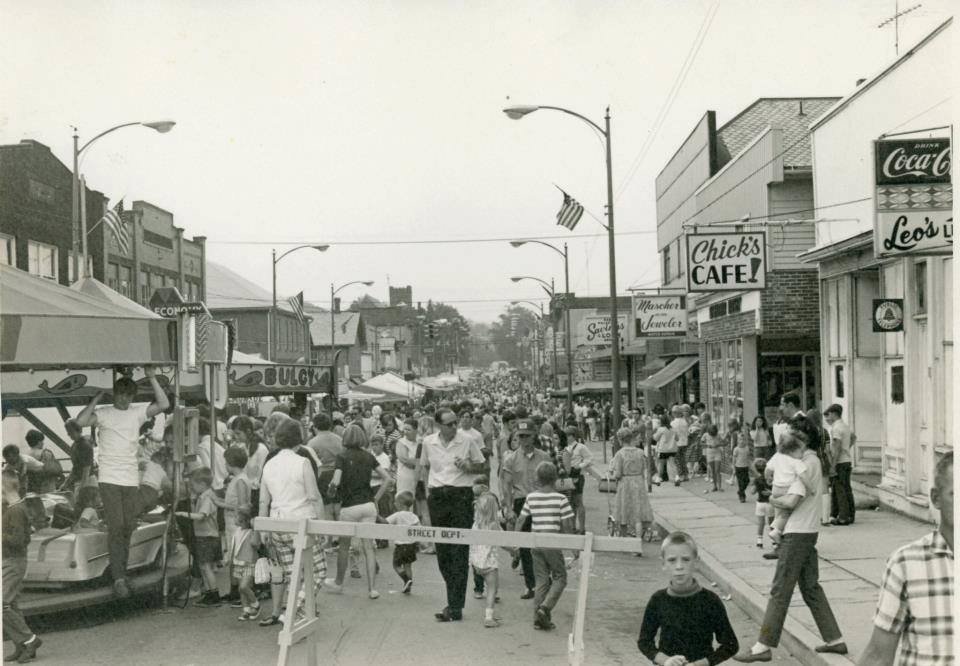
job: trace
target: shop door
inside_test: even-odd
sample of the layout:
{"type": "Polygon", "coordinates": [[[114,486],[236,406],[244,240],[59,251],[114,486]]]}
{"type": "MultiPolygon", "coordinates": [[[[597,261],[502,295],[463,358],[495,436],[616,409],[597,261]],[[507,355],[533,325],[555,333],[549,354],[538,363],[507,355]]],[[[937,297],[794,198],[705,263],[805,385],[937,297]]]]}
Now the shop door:
{"type": "Polygon", "coordinates": [[[885,484],[899,488],[904,488],[906,424],[904,399],[905,395],[904,363],[902,357],[885,360],[885,429],[885,445],[883,451],[883,472],[885,484]]]}
{"type": "Polygon", "coordinates": [[[908,494],[927,497],[933,456],[932,397],[932,365],[928,325],[926,319],[918,319],[916,323],[916,342],[910,347],[910,363],[908,367],[911,376],[908,386],[911,390],[910,409],[911,418],[907,424],[910,444],[906,449],[908,477],[908,494]]]}

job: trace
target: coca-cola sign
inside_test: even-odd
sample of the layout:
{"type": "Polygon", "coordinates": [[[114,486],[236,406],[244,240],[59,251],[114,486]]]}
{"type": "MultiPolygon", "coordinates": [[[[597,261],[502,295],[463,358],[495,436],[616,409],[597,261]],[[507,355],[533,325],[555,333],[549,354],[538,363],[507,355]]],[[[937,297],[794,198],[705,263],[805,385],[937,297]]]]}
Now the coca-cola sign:
{"type": "Polygon", "coordinates": [[[948,138],[928,138],[912,140],[882,140],[876,142],[876,181],[878,185],[925,183],[949,183],[951,174],[951,146],[948,138]]]}

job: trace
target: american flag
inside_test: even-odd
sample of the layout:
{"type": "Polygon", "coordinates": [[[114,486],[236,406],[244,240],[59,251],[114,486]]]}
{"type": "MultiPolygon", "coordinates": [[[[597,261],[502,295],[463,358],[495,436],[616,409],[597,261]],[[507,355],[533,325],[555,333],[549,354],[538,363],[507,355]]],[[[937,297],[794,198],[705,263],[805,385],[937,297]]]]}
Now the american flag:
{"type": "Polygon", "coordinates": [[[563,203],[561,208],[557,214],[557,223],[572,231],[580,219],[584,211],[583,206],[561,189],[563,196],[563,203]]]}
{"type": "Polygon", "coordinates": [[[295,314],[301,323],[304,321],[304,311],[303,307],[304,301],[304,296],[302,291],[296,295],[287,299],[295,314]]]}
{"type": "Polygon", "coordinates": [[[117,243],[119,250],[124,254],[129,253],[130,247],[130,239],[121,216],[123,211],[123,200],[121,199],[113,209],[108,209],[100,220],[110,231],[113,235],[117,243]]]}

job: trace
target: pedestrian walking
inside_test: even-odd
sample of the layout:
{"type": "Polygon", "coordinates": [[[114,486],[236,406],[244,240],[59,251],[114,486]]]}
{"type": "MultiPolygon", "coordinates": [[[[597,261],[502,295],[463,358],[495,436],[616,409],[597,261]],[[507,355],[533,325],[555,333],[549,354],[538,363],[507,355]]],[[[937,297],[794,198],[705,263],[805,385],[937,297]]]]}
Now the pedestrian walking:
{"type": "MultiPolygon", "coordinates": [[[[420,461],[422,466],[429,469],[428,486],[428,503],[433,526],[468,528],[473,524],[473,495],[472,486],[474,477],[486,471],[486,462],[477,442],[460,434],[456,414],[449,407],[436,410],[436,419],[441,431],[424,439],[420,461]]],[[[441,622],[460,621],[465,603],[469,564],[469,545],[436,544],[437,563],[446,585],[447,606],[434,615],[441,622]]]]}
{"type": "Polygon", "coordinates": [[[953,664],[955,659],[953,648],[954,628],[954,509],[953,452],[948,452],[937,463],[930,495],[931,504],[941,513],[938,529],[896,550],[888,559],[882,579],[871,638],[858,662],[859,666],[895,663],[899,666],[913,666],[929,664],[953,664]]]}
{"type": "Polygon", "coordinates": [[[689,412],[689,406],[685,405],[677,405],[671,411],[672,419],[670,425],[671,429],[676,433],[677,447],[677,452],[675,458],[678,479],[686,481],[688,477],[686,461],[686,454],[689,443],[689,423],[687,419],[689,412]]]}
{"type": "Polygon", "coordinates": [[[842,417],[843,410],[840,404],[832,404],[822,413],[828,426],[830,445],[830,458],[834,467],[831,482],[831,523],[835,525],[849,525],[855,522],[856,509],[851,482],[852,466],[851,450],[853,433],[842,417]]]}
{"type": "MultiPolygon", "coordinates": [[[[484,627],[494,628],[500,625],[500,618],[494,616],[495,605],[498,600],[499,582],[499,571],[498,546],[486,544],[472,544],[469,548],[469,560],[475,576],[482,576],[483,588],[481,595],[485,598],[484,627]]],[[[477,498],[474,512],[475,516],[472,530],[501,531],[500,518],[500,505],[496,496],[489,492],[484,492],[477,498]]]]}
{"type": "Polygon", "coordinates": [[[739,438],[733,452],[733,459],[734,471],[737,483],[738,496],[741,503],[746,503],[746,491],[750,482],[750,468],[753,462],[749,444],[747,438],[739,438]]]}
{"type": "Polygon", "coordinates": [[[648,533],[653,523],[654,517],[647,493],[647,486],[645,479],[647,465],[644,452],[637,448],[635,436],[625,427],[618,432],[617,437],[621,443],[621,447],[610,463],[610,478],[616,481],[617,485],[614,514],[614,521],[619,527],[619,536],[625,537],[636,533],[639,523],[642,536],[648,533]]]}
{"type": "MultiPolygon", "coordinates": [[[[417,558],[417,545],[415,541],[406,539],[397,539],[394,544],[393,567],[403,583],[401,592],[409,595],[413,584],[413,575],[412,566],[417,558]]],[[[412,526],[420,525],[420,521],[416,514],[412,512],[414,497],[412,493],[408,491],[398,492],[395,499],[396,511],[386,518],[386,522],[391,525],[412,526]]]]}
{"type": "Polygon", "coordinates": [[[190,488],[192,499],[191,511],[177,511],[176,516],[193,521],[195,555],[200,571],[204,588],[203,594],[196,605],[200,607],[215,607],[221,604],[219,590],[214,565],[222,560],[223,554],[219,529],[217,523],[217,507],[214,500],[214,492],[212,488],[213,474],[208,467],[198,467],[190,473],[190,488]]]}
{"type": "Polygon", "coordinates": [[[2,475],[2,549],[0,556],[2,560],[2,626],[3,639],[13,641],[14,652],[4,657],[4,661],[28,662],[34,659],[42,641],[30,628],[18,607],[18,597],[21,592],[27,568],[27,550],[31,536],[30,518],[20,496],[19,480],[15,474],[5,471],[2,475]]]}
{"type": "Polygon", "coordinates": [[[717,492],[723,490],[722,482],[721,467],[722,455],[721,451],[722,443],[719,437],[718,429],[716,425],[708,421],[705,426],[700,438],[700,445],[705,457],[711,488],[703,492],[717,492]]]}
{"type": "Polygon", "coordinates": [[[773,520],[773,509],[769,502],[772,490],[770,483],[767,481],[765,471],[767,461],[763,458],[756,458],[753,463],[753,492],[757,497],[755,505],[755,515],[757,519],[757,531],[756,546],[762,549],[764,545],[764,537],[768,524],[773,520]]]}
{"type": "Polygon", "coordinates": [[[230,558],[232,578],[238,589],[239,601],[243,610],[237,620],[242,621],[258,620],[261,610],[260,604],[254,591],[254,577],[258,551],[261,544],[259,534],[252,529],[250,514],[249,510],[236,512],[236,529],[231,545],[230,558]]]}
{"type": "Polygon", "coordinates": [[[659,427],[655,430],[653,438],[656,443],[658,466],[658,477],[654,477],[654,484],[659,485],[660,480],[669,482],[669,473],[672,468],[675,487],[680,485],[680,472],[676,465],[677,449],[677,432],[672,428],[670,417],[665,413],[659,416],[659,427]]]}
{"type": "Polygon", "coordinates": [[[802,434],[792,430],[789,435],[797,438],[803,447],[802,461],[806,467],[801,479],[808,493],[805,497],[790,495],[771,499],[771,504],[778,508],[792,509],[784,530],[769,598],[757,642],[735,656],[735,660],[746,663],[772,660],[772,651],[778,646],[794,588],[799,584],[804,602],[808,606],[825,644],[816,647],[817,651],[845,654],[847,650],[843,637],[827,598],[819,582],[817,542],[820,525],[820,500],[822,493],[822,472],[819,457],[802,434]]]}
{"type": "Polygon", "coordinates": [[[687,533],[677,531],[669,534],[661,544],[661,558],[664,572],[668,577],[668,587],[658,591],[650,598],[645,609],[638,640],[638,648],[652,663],[664,666],[684,666],[688,664],[721,664],[737,652],[739,644],[721,599],[714,592],[702,588],[694,576],[699,562],[697,545],[687,533]]]}
{"type": "MultiPolygon", "coordinates": [[[[556,466],[550,462],[541,462],[536,469],[537,488],[528,494],[517,521],[530,517],[532,533],[574,533],[574,514],[565,496],[554,489],[557,477],[556,466]]],[[[534,629],[549,630],[555,628],[552,618],[552,612],[560,598],[567,582],[566,564],[561,549],[533,548],[532,552],[536,584],[534,622],[534,629]]]]}

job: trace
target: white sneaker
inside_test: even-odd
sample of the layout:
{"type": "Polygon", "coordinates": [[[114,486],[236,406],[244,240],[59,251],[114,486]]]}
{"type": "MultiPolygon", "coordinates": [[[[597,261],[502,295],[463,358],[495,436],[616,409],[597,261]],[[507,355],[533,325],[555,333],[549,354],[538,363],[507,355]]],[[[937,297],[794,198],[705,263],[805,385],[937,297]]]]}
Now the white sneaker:
{"type": "Polygon", "coordinates": [[[323,589],[328,593],[333,594],[342,594],[343,590],[342,585],[338,585],[332,580],[328,581],[325,581],[323,589]]]}
{"type": "Polygon", "coordinates": [[[371,590],[368,595],[370,599],[377,599],[381,596],[379,592],[375,590],[371,590]]]}

